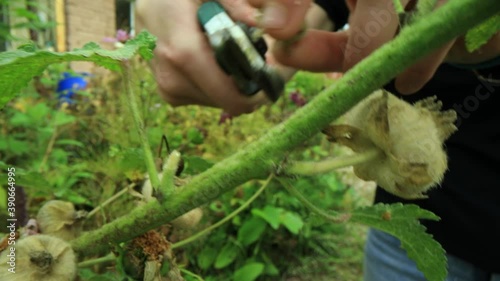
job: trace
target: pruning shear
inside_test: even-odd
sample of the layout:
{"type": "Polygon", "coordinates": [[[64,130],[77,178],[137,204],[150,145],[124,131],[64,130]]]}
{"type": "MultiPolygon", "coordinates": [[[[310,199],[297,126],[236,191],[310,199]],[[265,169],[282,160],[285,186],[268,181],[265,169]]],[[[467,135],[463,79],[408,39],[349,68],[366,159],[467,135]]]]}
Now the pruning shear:
{"type": "Polygon", "coordinates": [[[284,88],[284,80],[275,69],[266,64],[265,59],[265,54],[267,50],[267,45],[264,39],[258,33],[257,29],[248,26],[240,22],[236,23],[231,19],[223,7],[217,1],[209,1],[202,4],[199,8],[197,13],[198,19],[208,37],[210,45],[214,51],[216,59],[219,65],[228,75],[232,76],[239,90],[244,94],[250,96],[256,94],[259,90],[264,90],[265,94],[273,101],[277,100],[284,88]]]}

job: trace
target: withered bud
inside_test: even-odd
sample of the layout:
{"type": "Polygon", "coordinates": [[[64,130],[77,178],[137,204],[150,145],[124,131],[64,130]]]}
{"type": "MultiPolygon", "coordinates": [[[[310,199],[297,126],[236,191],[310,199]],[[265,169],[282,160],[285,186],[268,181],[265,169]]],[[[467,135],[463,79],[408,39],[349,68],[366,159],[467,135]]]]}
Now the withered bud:
{"type": "Polygon", "coordinates": [[[356,105],[340,119],[340,124],[331,126],[323,131],[327,136],[329,140],[349,147],[355,152],[360,153],[375,149],[381,150],[380,156],[372,160],[354,166],[354,173],[363,180],[375,181],[381,187],[393,194],[407,199],[420,198],[425,198],[424,192],[440,183],[447,168],[447,156],[443,148],[444,141],[457,129],[454,124],[457,116],[454,110],[441,111],[442,104],[435,96],[424,99],[412,105],[385,91],[381,90],[372,94],[356,105]]]}
{"type": "Polygon", "coordinates": [[[61,239],[46,235],[32,235],[18,240],[14,246],[15,250],[15,274],[8,270],[11,268],[10,262],[10,258],[4,250],[0,256],[0,280],[23,281],[31,280],[44,281],[68,281],[75,280],[77,269],[77,263],[75,254],[69,244],[61,239]]]}
{"type": "Polygon", "coordinates": [[[191,229],[197,225],[200,221],[203,215],[203,212],[201,208],[196,208],[186,213],[171,221],[171,225],[172,224],[174,228],[181,229],[191,229]]]}
{"type": "Polygon", "coordinates": [[[68,241],[73,239],[79,235],[81,231],[81,221],[86,217],[87,213],[86,211],[76,211],[74,205],[70,202],[56,200],[52,200],[45,203],[40,209],[37,215],[37,220],[39,227],[41,233],[54,236],[68,241]]]}

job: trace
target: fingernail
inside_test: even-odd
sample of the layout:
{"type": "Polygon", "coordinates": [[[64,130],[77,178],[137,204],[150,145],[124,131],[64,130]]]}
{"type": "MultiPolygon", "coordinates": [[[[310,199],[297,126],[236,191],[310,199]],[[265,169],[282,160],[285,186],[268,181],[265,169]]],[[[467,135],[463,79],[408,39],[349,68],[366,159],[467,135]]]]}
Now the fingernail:
{"type": "Polygon", "coordinates": [[[271,3],[264,8],[262,18],[262,27],[267,28],[276,29],[285,27],[287,19],[287,11],[285,7],[277,3],[271,3]]]}

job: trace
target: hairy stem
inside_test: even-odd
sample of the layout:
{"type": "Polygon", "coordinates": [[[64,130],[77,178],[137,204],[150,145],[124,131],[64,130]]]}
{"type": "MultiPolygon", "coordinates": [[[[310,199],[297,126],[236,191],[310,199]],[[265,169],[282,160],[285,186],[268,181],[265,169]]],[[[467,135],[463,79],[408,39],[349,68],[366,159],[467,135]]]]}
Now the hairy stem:
{"type": "Polygon", "coordinates": [[[135,209],[125,216],[117,219],[72,241],[72,245],[75,251],[81,254],[90,254],[109,249],[110,245],[129,240],[147,231],[158,227],[196,207],[209,202],[235,187],[251,179],[262,178],[269,174],[282,159],[286,153],[316,134],[372,92],[380,88],[405,69],[419,59],[458,36],[464,34],[468,29],[500,11],[500,1],[455,0],[449,1],[434,12],[401,31],[397,37],[374,52],[368,57],[361,61],[334,84],[323,91],[305,106],[284,122],[269,130],[258,140],[252,143],[228,158],[218,163],[208,170],[191,179],[167,204],[160,205],[157,201],[148,203],[141,207],[135,209]]]}
{"type": "MultiPolygon", "coordinates": [[[[329,214],[323,210],[317,207],[303,196],[298,190],[294,188],[292,184],[290,184],[287,180],[279,178],[280,183],[285,187],[289,193],[296,197],[300,202],[314,213],[318,214],[321,217],[327,220],[337,223],[342,223],[347,221],[352,216],[349,214],[342,214],[335,212],[337,214],[334,216],[329,214]]],[[[330,211],[333,212],[335,211],[330,211]]]]}
{"type": "Polygon", "coordinates": [[[54,126],[54,130],[52,134],[48,144],[42,160],[39,167],[38,172],[43,172],[46,164],[51,153],[58,135],[59,131],[58,132],[59,127],[58,126],[54,126]]]}
{"type": "Polygon", "coordinates": [[[96,213],[107,205],[111,203],[118,198],[124,194],[131,190],[131,188],[136,184],[130,184],[130,185],[124,188],[120,191],[109,198],[101,204],[95,208],[87,214],[86,219],[87,219],[96,214],[96,213]]]}
{"type": "Polygon", "coordinates": [[[102,263],[114,261],[116,260],[116,256],[112,253],[109,253],[109,254],[103,257],[101,257],[93,259],[88,260],[78,263],[78,267],[81,268],[89,267],[102,263]]]}
{"type": "Polygon", "coordinates": [[[140,113],[138,105],[137,98],[133,90],[132,82],[131,67],[129,61],[122,61],[122,67],[123,77],[126,95],[126,102],[132,115],[143,149],[148,173],[152,185],[155,190],[159,188],[160,183],[154,159],[145,130],[144,123],[140,113]]]}
{"type": "Polygon", "coordinates": [[[237,215],[251,204],[265,189],[273,178],[272,174],[263,184],[255,194],[251,197],[243,204],[238,208],[228,215],[216,223],[197,233],[191,236],[184,240],[178,242],[172,245],[172,249],[182,247],[200,238],[230,220],[237,215]]]}
{"type": "Polygon", "coordinates": [[[384,153],[379,148],[374,148],[374,149],[363,152],[350,155],[341,156],[326,160],[320,161],[299,161],[288,164],[285,168],[284,173],[292,175],[301,175],[308,176],[326,173],[341,168],[351,166],[362,163],[368,162],[378,157],[384,153]]]}

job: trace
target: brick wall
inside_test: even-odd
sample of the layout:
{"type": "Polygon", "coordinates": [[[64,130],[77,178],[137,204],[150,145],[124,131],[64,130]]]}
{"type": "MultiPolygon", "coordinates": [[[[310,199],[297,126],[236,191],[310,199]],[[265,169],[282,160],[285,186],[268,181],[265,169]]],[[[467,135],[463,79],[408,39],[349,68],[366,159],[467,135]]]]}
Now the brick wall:
{"type": "MultiPolygon", "coordinates": [[[[92,41],[97,43],[104,47],[107,47],[102,42],[103,38],[108,37],[114,37],[116,31],[115,22],[115,0],[66,0],[65,11],[66,9],[66,24],[67,44],[68,50],[81,47],[88,42],[92,41]]],[[[72,68],[76,71],[90,71],[94,65],[87,63],[72,63],[72,68]]]]}

